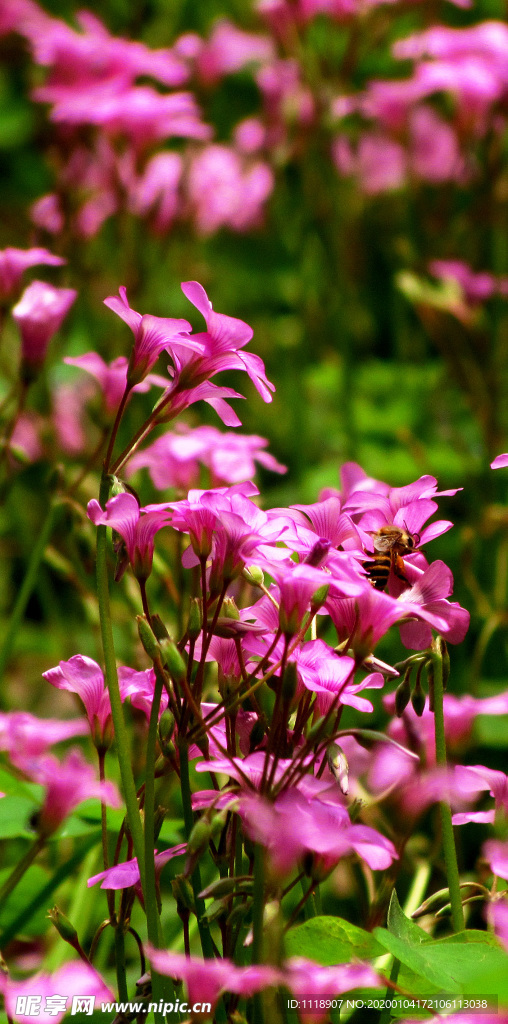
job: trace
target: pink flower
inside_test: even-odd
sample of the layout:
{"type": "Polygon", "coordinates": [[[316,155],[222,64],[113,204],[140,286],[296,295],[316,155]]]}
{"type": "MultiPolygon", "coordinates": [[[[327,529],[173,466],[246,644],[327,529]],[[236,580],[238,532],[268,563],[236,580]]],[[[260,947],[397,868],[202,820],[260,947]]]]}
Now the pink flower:
{"type": "Polygon", "coordinates": [[[345,599],[329,595],[326,602],[326,606],[336,627],[339,641],[348,640],[348,647],[354,651],[358,663],[362,662],[367,656],[373,652],[378,642],[395,622],[412,618],[423,619],[440,632],[446,631],[447,621],[432,611],[428,611],[417,603],[405,600],[405,593],[396,599],[366,583],[365,588],[358,597],[345,599]]]}
{"type": "Polygon", "coordinates": [[[9,247],[0,251],[0,299],[6,299],[17,289],[25,270],[33,266],[42,264],[53,266],[59,266],[65,264],[66,260],[50,253],[46,248],[33,248],[25,250],[9,247]]]}
{"type": "Polygon", "coordinates": [[[334,143],[332,153],[334,161],[339,172],[345,175],[354,174],[358,176],[361,189],[367,194],[375,194],[399,188],[404,184],[407,172],[407,157],[404,149],[401,145],[378,132],[362,132],[355,154],[347,139],[339,136],[334,143]]]}
{"type": "MultiPolygon", "coordinates": [[[[408,589],[404,589],[399,599],[417,605],[430,616],[436,615],[446,623],[445,628],[434,625],[450,643],[461,643],[469,627],[470,613],[455,602],[451,603],[447,599],[453,591],[453,575],[443,561],[434,561],[421,575],[416,568],[408,567],[408,573],[412,579],[412,585],[408,589]]],[[[420,620],[404,622],[400,626],[400,633],[402,641],[406,647],[416,650],[423,650],[431,644],[433,619],[429,618],[426,622],[420,620]]]]}
{"type": "Polygon", "coordinates": [[[337,711],[341,705],[351,706],[360,711],[369,712],[373,710],[371,702],[365,698],[356,695],[359,691],[369,687],[380,688],[384,686],[384,677],[379,673],[372,673],[360,682],[354,682],[354,660],[347,656],[339,656],[321,640],[314,640],[303,644],[296,649],[292,657],[296,664],[300,683],[300,687],[316,693],[316,706],[319,715],[325,715],[334,700],[337,711]]]}
{"type": "Polygon", "coordinates": [[[497,456],[490,465],[494,469],[503,468],[508,466],[508,453],[504,453],[497,456]]]}
{"type": "Polygon", "coordinates": [[[232,74],[253,63],[265,62],[271,60],[274,55],[274,49],[273,42],[269,37],[243,31],[227,19],[223,19],[215,24],[210,38],[202,47],[197,57],[197,69],[203,81],[208,85],[214,84],[226,75],[232,74]]]}
{"type": "Polygon", "coordinates": [[[180,154],[166,151],[155,154],[149,159],[142,174],[138,178],[133,177],[128,184],[128,209],[136,216],[145,217],[150,216],[153,229],[159,233],[166,233],[180,210],[182,199],[180,193],[180,187],[183,171],[183,160],[180,154]]]}
{"type": "MultiPolygon", "coordinates": [[[[508,905],[506,900],[500,900],[490,904],[488,911],[487,918],[497,937],[508,953],[508,905]]],[[[504,868],[506,873],[503,877],[508,877],[508,857],[505,863],[503,859],[504,868]]],[[[484,853],[486,856],[486,851],[484,846],[484,853]]],[[[500,872],[494,872],[496,875],[500,872]]]]}
{"type": "Polygon", "coordinates": [[[36,757],[45,752],[54,744],[78,735],[85,735],[88,731],[85,719],[78,719],[63,721],[56,719],[41,719],[27,712],[20,712],[0,713],[0,749],[7,751],[12,762],[16,764],[26,758],[36,757]]]}
{"type": "Polygon", "coordinates": [[[131,388],[143,380],[158,358],[161,352],[166,349],[171,353],[172,342],[177,341],[182,348],[199,353],[203,352],[203,347],[198,340],[190,339],[187,333],[192,327],[186,320],[156,317],[149,314],[142,315],[131,309],[128,303],[126,289],[122,286],[119,290],[120,298],[110,296],[103,302],[126,322],[134,334],[134,344],[129,361],[127,376],[127,385],[131,388]]]}
{"type": "Polygon", "coordinates": [[[429,265],[430,272],[440,280],[457,282],[464,293],[464,297],[468,303],[476,305],[490,298],[497,291],[497,282],[493,275],[487,272],[475,273],[469,265],[460,260],[434,260],[429,265]]]}
{"type": "Polygon", "coordinates": [[[274,175],[268,164],[262,161],[250,162],[228,146],[216,143],[206,147],[193,158],[189,171],[188,184],[189,201],[200,234],[209,235],[225,225],[235,231],[243,232],[258,226],[262,220],[264,206],[274,187],[274,175]]]}
{"type": "Polygon", "coordinates": [[[196,335],[205,344],[205,355],[198,361],[200,373],[209,377],[223,369],[239,369],[247,372],[257,390],[265,402],[272,402],[271,392],[275,390],[274,386],[266,379],[264,365],[256,354],[240,352],[253,336],[252,328],[240,320],[214,311],[211,303],[204,289],[198,282],[190,281],[182,284],[182,290],[191,303],[196,307],[205,319],[207,331],[205,335],[196,335]]]}
{"type": "Polygon", "coordinates": [[[114,998],[112,991],[108,988],[100,975],[91,965],[79,961],[65,964],[52,974],[41,973],[20,981],[13,980],[5,973],[0,973],[0,988],[5,1000],[5,1009],[10,1018],[22,1024],[33,1024],[34,1019],[43,1024],[58,1024],[71,1011],[73,998],[77,994],[84,996],[94,996],[97,1000],[110,1001],[114,998]],[[64,1001],[64,1009],[51,1006],[51,1000],[57,993],[64,1001]],[[25,1007],[25,1011],[19,1009],[20,1004],[25,1007]]]}
{"type": "Polygon", "coordinates": [[[45,788],[45,796],[43,805],[38,815],[37,827],[40,834],[46,836],[51,835],[78,805],[89,798],[97,797],[104,803],[113,807],[121,807],[122,803],[115,785],[109,781],[98,782],[91,766],[87,763],[79,750],[73,748],[61,763],[51,755],[46,755],[35,758],[24,756],[19,759],[19,765],[27,776],[45,788]]]}
{"type": "Polygon", "coordinates": [[[452,180],[460,180],[464,169],[464,161],[460,153],[457,134],[430,106],[420,105],[413,110],[410,117],[410,164],[412,172],[417,176],[429,182],[436,183],[452,180]]]}
{"type": "Polygon", "coordinates": [[[66,690],[79,696],[85,708],[94,742],[99,746],[109,746],[112,736],[111,713],[111,705],[108,691],[105,687],[104,675],[101,668],[93,659],[80,655],[75,655],[68,661],[61,661],[58,666],[48,670],[42,674],[45,679],[59,690],[66,690]]]}
{"type": "Polygon", "coordinates": [[[141,509],[135,497],[129,493],[122,493],[108,500],[105,512],[96,500],[92,498],[87,507],[87,515],[95,525],[108,525],[123,538],[130,563],[135,576],[141,581],[146,580],[151,573],[154,547],[154,535],[169,522],[168,513],[163,511],[145,511],[141,509]]]}
{"type": "Polygon", "coordinates": [[[508,880],[508,843],[497,840],[489,840],[482,846],[482,852],[490,866],[494,874],[508,880]]]}
{"type": "Polygon", "coordinates": [[[325,1008],[327,1002],[337,996],[356,988],[376,988],[387,984],[369,965],[360,963],[341,964],[332,966],[322,966],[302,957],[290,957],[283,966],[284,978],[284,987],[301,1000],[306,999],[305,1011],[299,1016],[303,1024],[317,1024],[325,1019],[328,1012],[325,1008]],[[312,999],[308,998],[312,993],[312,999]]]}
{"type": "Polygon", "coordinates": [[[21,334],[22,346],[22,358],[26,367],[31,371],[36,370],[43,364],[50,340],[58,330],[77,295],[76,290],[57,288],[42,281],[34,281],[25,290],[19,301],[13,309],[12,314],[18,325],[21,334]]]}
{"type": "Polygon", "coordinates": [[[456,765],[455,770],[455,779],[458,790],[464,795],[477,794],[487,790],[494,797],[495,809],[477,812],[467,812],[455,814],[453,818],[453,824],[459,824],[474,821],[493,823],[495,819],[495,813],[501,809],[508,813],[508,776],[501,771],[490,769],[481,765],[471,766],[456,765]]]}
{"type": "Polygon", "coordinates": [[[222,992],[233,992],[246,998],[267,987],[280,984],[281,980],[281,973],[273,967],[252,965],[247,967],[238,967],[229,959],[202,960],[179,953],[172,953],[159,950],[147,945],[147,952],[151,963],[158,972],[184,981],[187,989],[189,1002],[193,1004],[198,1002],[211,1004],[210,1019],[222,992]]]}
{"type": "Polygon", "coordinates": [[[282,473],[287,470],[272,455],[263,450],[269,442],[256,435],[243,435],[230,432],[224,433],[212,427],[204,426],[192,429],[180,423],[174,432],[166,432],[149,447],[131,458],[128,465],[129,475],[147,465],[154,486],[161,490],[171,487],[186,489],[199,482],[200,464],[210,469],[212,486],[238,483],[252,479],[256,471],[256,462],[272,472],[282,473]]]}
{"type": "MultiPolygon", "coordinates": [[[[77,357],[65,357],[63,361],[67,364],[78,367],[93,376],[98,383],[103,393],[105,408],[108,415],[112,415],[117,410],[127,384],[128,359],[122,355],[107,365],[100,355],[94,352],[89,352],[77,357]]],[[[143,380],[132,388],[132,392],[146,392],[152,384],[162,387],[167,386],[167,379],[149,373],[143,380]]]]}
{"type": "MultiPolygon", "coordinates": [[[[112,890],[122,890],[127,888],[134,887],[142,905],[144,906],[144,900],[140,880],[140,874],[137,859],[134,858],[128,861],[117,864],[107,870],[103,871],[88,879],[86,886],[90,887],[101,881],[101,889],[112,890]]],[[[186,853],[186,844],[182,843],[154,855],[155,875],[158,883],[163,866],[175,857],[186,853]]]]}
{"type": "Polygon", "coordinates": [[[65,221],[58,195],[54,193],[51,193],[43,196],[30,206],[30,217],[33,224],[51,234],[59,234],[64,228],[65,221]]]}

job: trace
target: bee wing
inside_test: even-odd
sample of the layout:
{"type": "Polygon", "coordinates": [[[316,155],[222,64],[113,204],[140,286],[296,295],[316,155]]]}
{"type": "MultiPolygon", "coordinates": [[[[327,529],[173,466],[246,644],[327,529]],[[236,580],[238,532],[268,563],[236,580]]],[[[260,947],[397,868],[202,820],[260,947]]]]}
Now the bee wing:
{"type": "Polygon", "coordinates": [[[376,552],[388,552],[392,550],[395,544],[397,544],[400,540],[400,530],[396,529],[389,532],[387,531],[374,536],[374,547],[376,552]]]}

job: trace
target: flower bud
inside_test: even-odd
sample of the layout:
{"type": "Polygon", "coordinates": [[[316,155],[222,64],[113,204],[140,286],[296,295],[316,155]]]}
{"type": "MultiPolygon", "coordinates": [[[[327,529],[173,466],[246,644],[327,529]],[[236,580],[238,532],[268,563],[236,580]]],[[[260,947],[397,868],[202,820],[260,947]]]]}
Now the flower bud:
{"type": "Polygon", "coordinates": [[[311,550],[305,558],[304,563],[317,568],[321,566],[323,561],[330,550],[331,544],[330,540],[323,538],[319,538],[316,542],[311,550]]]}
{"type": "Polygon", "coordinates": [[[111,475],[109,479],[111,482],[110,486],[111,496],[113,497],[126,492],[125,484],[115,475],[111,475]]]}
{"type": "Polygon", "coordinates": [[[170,638],[166,638],[160,641],[160,650],[162,657],[163,663],[168,670],[173,680],[178,683],[185,679],[187,671],[187,666],[182,656],[175,643],[170,638]]]}
{"type": "Polygon", "coordinates": [[[244,568],[242,575],[245,580],[255,586],[260,586],[264,585],[264,573],[260,567],[254,565],[244,568]]]}
{"type": "Polygon", "coordinates": [[[327,757],[328,765],[332,774],[337,782],[340,790],[346,796],[349,791],[349,781],[348,783],[349,768],[347,759],[341,747],[337,744],[333,744],[327,751],[327,757]]]}
{"type": "Polygon", "coordinates": [[[195,910],[194,894],[191,884],[184,875],[180,874],[171,880],[171,886],[179,913],[182,910],[189,912],[195,910]]]}
{"type": "Polygon", "coordinates": [[[151,616],[151,626],[154,633],[156,637],[159,641],[164,639],[169,638],[169,634],[159,614],[155,613],[155,614],[151,616]]]}
{"type": "Polygon", "coordinates": [[[196,598],[192,598],[190,603],[189,616],[187,628],[188,635],[191,640],[195,640],[199,637],[201,630],[201,608],[199,600],[196,598]]]}
{"type": "Polygon", "coordinates": [[[62,938],[74,948],[79,945],[78,935],[76,929],[69,920],[59,909],[56,905],[53,908],[49,909],[47,915],[62,938]]]}
{"type": "Polygon", "coordinates": [[[398,686],[395,692],[395,711],[398,718],[402,717],[402,715],[408,704],[411,697],[410,677],[412,669],[412,665],[409,665],[406,669],[404,676],[401,682],[398,686]]]}
{"type": "Polygon", "coordinates": [[[138,632],[140,640],[145,651],[153,662],[157,660],[161,657],[161,650],[157,639],[149,624],[144,616],[137,616],[138,632]]]}
{"type": "Polygon", "coordinates": [[[238,621],[240,618],[240,614],[235,602],[234,598],[226,597],[223,602],[221,612],[222,617],[238,621]]]}
{"type": "Polygon", "coordinates": [[[175,727],[175,719],[172,711],[167,707],[159,719],[158,728],[158,735],[160,747],[163,754],[168,750],[172,755],[174,751],[174,745],[169,746],[175,727]]]}
{"type": "Polygon", "coordinates": [[[415,712],[418,717],[422,716],[425,708],[426,698],[421,682],[421,675],[423,666],[422,662],[417,671],[415,683],[411,696],[411,702],[415,712]]]}

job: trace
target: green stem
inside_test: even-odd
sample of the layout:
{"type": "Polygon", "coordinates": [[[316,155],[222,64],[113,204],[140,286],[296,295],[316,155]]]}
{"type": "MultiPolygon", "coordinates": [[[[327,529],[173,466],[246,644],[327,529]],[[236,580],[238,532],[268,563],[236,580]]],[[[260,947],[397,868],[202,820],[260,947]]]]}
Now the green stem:
{"type": "MultiPolygon", "coordinates": [[[[252,956],[252,964],[263,964],[263,933],[265,882],[264,873],[264,849],[260,844],[256,844],[254,852],[253,891],[252,919],[253,925],[252,956]]],[[[264,1013],[262,993],[258,993],[253,997],[254,1013],[255,1024],[264,1024],[264,1013]]]]}
{"type": "Polygon", "coordinates": [[[118,988],[118,998],[120,1002],[127,1002],[128,998],[128,992],[126,972],[125,953],[125,936],[124,923],[121,919],[117,921],[115,928],[115,964],[118,988]]]}
{"type": "Polygon", "coordinates": [[[17,864],[0,889],[0,906],[3,906],[4,902],[14,889],[34,860],[45,845],[45,838],[39,836],[28,850],[22,859],[17,864]]]}
{"type": "MultiPolygon", "coordinates": [[[[102,525],[97,528],[97,562],[96,566],[98,599],[105,668],[105,676],[110,697],[116,744],[116,749],[127,813],[127,817],[140,872],[141,884],[144,893],[145,886],[144,839],[130,757],[130,749],[128,733],[124,717],[119,685],[115,654],[110,606],[107,558],[107,527],[102,525]]],[[[103,508],[108,498],[110,486],[108,476],[102,475],[99,500],[103,508]]]]}
{"type": "MultiPolygon", "coordinates": [[[[460,889],[460,883],[453,829],[450,803],[442,800],[439,805],[440,809],[443,845],[447,878],[450,895],[452,922],[455,933],[465,929],[465,924],[460,889]]],[[[434,649],[432,653],[432,658],[434,673],[434,708],[436,761],[437,765],[446,768],[447,762],[443,702],[443,676],[442,659],[439,651],[434,649]]]]}
{"type": "MultiPolygon", "coordinates": [[[[40,563],[42,559],[52,531],[55,519],[56,505],[52,500],[29,558],[26,574],[16,599],[11,617],[0,653],[0,681],[2,680],[18,633],[27,604],[37,580],[40,563]]],[[[0,707],[4,707],[3,699],[0,703],[0,707]]]]}
{"type": "MultiPolygon", "coordinates": [[[[164,679],[162,666],[154,662],[155,678],[154,695],[150,715],[147,741],[144,808],[144,835],[145,875],[144,898],[148,937],[151,944],[158,949],[163,947],[162,931],[158,905],[154,855],[155,833],[154,813],[155,809],[155,760],[158,719],[164,679]]],[[[164,998],[165,990],[171,982],[159,974],[152,966],[151,971],[153,1001],[159,1004],[164,998]]],[[[154,1013],[154,1019],[163,1021],[163,1014],[154,1013]]]]}
{"type": "MultiPolygon", "coordinates": [[[[188,745],[182,738],[179,742],[181,793],[186,837],[188,840],[194,824],[191,800],[188,754],[188,745]]],[[[197,864],[193,872],[191,880],[194,896],[199,933],[204,957],[208,959],[214,959],[213,946],[208,924],[203,918],[205,907],[204,901],[199,895],[202,887],[199,864],[197,864]]]]}

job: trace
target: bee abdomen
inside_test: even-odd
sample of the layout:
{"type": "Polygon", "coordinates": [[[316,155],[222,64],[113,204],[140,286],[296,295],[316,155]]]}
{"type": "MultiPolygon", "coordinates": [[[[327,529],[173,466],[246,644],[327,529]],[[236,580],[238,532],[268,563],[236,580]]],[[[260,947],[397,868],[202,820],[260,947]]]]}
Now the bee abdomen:
{"type": "Polygon", "coordinates": [[[362,562],[363,566],[367,571],[368,578],[374,587],[379,590],[384,590],[387,585],[390,572],[392,559],[390,554],[384,554],[380,553],[375,555],[372,559],[362,562]]]}

